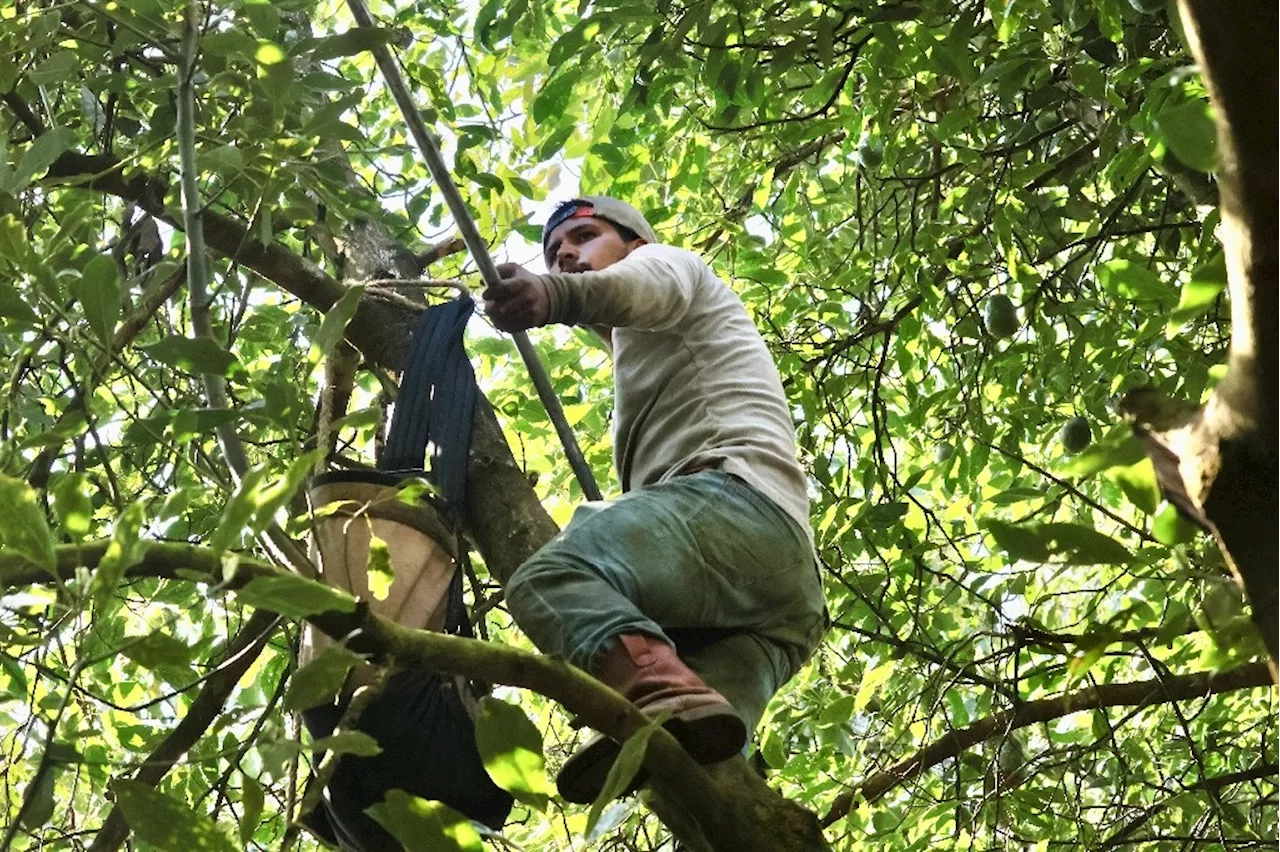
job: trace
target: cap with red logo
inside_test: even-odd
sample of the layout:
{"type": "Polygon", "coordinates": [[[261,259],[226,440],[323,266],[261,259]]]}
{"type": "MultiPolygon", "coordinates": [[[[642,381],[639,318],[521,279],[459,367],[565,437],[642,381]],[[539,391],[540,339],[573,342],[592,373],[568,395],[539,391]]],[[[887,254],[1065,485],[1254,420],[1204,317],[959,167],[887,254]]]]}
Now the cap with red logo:
{"type": "Polygon", "coordinates": [[[557,207],[544,226],[542,236],[544,256],[548,246],[548,238],[553,230],[567,220],[574,218],[599,218],[629,229],[649,243],[658,242],[655,232],[639,211],[627,203],[608,196],[585,196],[564,202],[557,207]]]}

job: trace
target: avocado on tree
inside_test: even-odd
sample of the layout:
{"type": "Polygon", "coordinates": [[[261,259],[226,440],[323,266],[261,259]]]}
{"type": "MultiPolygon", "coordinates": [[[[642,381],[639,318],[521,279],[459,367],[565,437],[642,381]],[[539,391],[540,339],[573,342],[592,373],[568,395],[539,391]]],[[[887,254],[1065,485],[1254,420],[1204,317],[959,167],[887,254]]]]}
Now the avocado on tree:
{"type": "Polygon", "coordinates": [[[1060,430],[1059,437],[1064,449],[1069,453],[1078,453],[1085,449],[1092,441],[1092,431],[1087,419],[1081,416],[1075,416],[1066,421],[1060,430]]]}
{"type": "Polygon", "coordinates": [[[860,137],[857,145],[856,156],[858,163],[863,167],[868,169],[877,168],[884,160],[884,146],[882,141],[877,137],[865,131],[860,137]]]}
{"type": "Polygon", "coordinates": [[[1011,300],[1003,294],[995,294],[988,299],[984,311],[984,323],[988,331],[993,337],[1000,338],[1012,337],[1020,327],[1017,312],[1011,300]]]}

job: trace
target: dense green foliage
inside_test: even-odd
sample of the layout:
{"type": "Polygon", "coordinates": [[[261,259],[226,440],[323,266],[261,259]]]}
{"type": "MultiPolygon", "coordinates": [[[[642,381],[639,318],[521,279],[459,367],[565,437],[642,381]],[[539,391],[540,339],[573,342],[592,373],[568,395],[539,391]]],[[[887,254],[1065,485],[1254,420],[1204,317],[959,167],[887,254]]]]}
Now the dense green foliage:
{"type": "MultiPolygon", "coordinates": [[[[644,208],[664,240],[702,251],[742,296],[778,358],[812,483],[814,524],[834,625],[815,661],[777,698],[758,735],[761,760],[786,796],[836,818],[827,832],[835,848],[1261,848],[1275,845],[1277,810],[1274,687],[1170,699],[1187,676],[1248,665],[1259,647],[1213,542],[1191,534],[1157,491],[1151,470],[1111,408],[1117,394],[1142,385],[1197,403],[1220,375],[1230,331],[1214,203],[1212,124],[1202,84],[1162,3],[1134,0],[780,3],[489,0],[479,7],[419,2],[373,7],[387,29],[355,34],[341,2],[234,0],[202,11],[195,144],[207,210],[341,277],[348,225],[370,218],[415,253],[450,236],[453,227],[365,50],[389,40],[435,125],[484,234],[536,238],[540,202],[605,191],[644,208]],[[948,734],[973,725],[973,745],[851,805],[838,797],[948,734]],[[1077,708],[1011,725],[1028,703],[1097,687],[1077,708]],[[1104,700],[1110,686],[1157,680],[1143,700],[1104,700]],[[1094,444],[1068,447],[1062,424],[1081,417],[1094,444]],[[992,329],[989,303],[1003,297],[1015,310],[992,329]]],[[[142,209],[179,221],[177,105],[183,5],[169,1],[0,3],[0,339],[6,386],[0,416],[0,543],[7,552],[48,565],[52,544],[111,538],[104,565],[61,586],[9,588],[0,603],[0,745],[7,848],[85,849],[115,801],[142,841],[195,848],[277,848],[299,803],[309,764],[289,697],[298,626],[284,625],[205,733],[156,788],[126,780],[184,714],[222,648],[252,612],[244,599],[183,580],[119,581],[143,538],[255,549],[254,535],[274,521],[298,531],[288,499],[305,473],[322,360],[341,328],[275,282],[217,256],[211,285],[214,340],[196,340],[184,291],[144,308],[184,259],[183,236],[142,209]],[[212,430],[232,425],[255,467],[238,490],[212,430]],[[227,376],[233,410],[211,409],[197,373],[227,376]],[[144,324],[119,352],[108,345],[136,314],[144,324]],[[119,159],[127,179],[88,184],[119,159]],[[56,805],[47,820],[29,818],[52,791],[56,805]]],[[[478,376],[553,517],[563,524],[579,493],[511,347],[475,321],[478,376]]],[[[575,331],[535,335],[600,482],[609,482],[608,361],[575,331]]],[[[524,849],[568,848],[587,823],[586,812],[544,800],[540,765],[504,766],[531,789],[506,834],[524,849]]],[[[606,811],[591,842],[601,848],[659,849],[663,828],[630,802],[606,811]]],[[[363,371],[340,452],[370,464],[382,384],[363,371]]],[[[502,690],[531,713],[553,768],[577,736],[550,702],[502,690]]],[[[499,606],[485,616],[491,638],[523,643],[499,606]]],[[[456,256],[431,267],[437,277],[471,268],[456,256]]],[[[508,259],[526,262],[538,252],[513,239],[508,259]]],[[[476,601],[501,594],[481,576],[476,601]]]]}

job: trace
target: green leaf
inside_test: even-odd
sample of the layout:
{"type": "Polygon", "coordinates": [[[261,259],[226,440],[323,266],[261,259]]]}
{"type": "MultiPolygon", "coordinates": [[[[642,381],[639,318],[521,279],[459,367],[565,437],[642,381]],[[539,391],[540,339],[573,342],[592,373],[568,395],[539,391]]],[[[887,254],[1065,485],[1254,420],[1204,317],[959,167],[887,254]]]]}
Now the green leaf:
{"type": "Polygon", "coordinates": [[[297,490],[310,474],[323,451],[316,450],[294,458],[283,475],[266,485],[267,469],[262,466],[255,466],[246,472],[236,490],[225,506],[218,527],[209,540],[209,546],[216,550],[227,550],[232,548],[243,538],[255,535],[273,523],[277,512],[286,507],[297,490]]]}
{"type": "Polygon", "coordinates": [[[1146,514],[1154,514],[1161,500],[1160,492],[1152,462],[1145,458],[1134,465],[1112,468],[1107,475],[1116,482],[1131,502],[1146,514]]]}
{"type": "Polygon", "coordinates": [[[546,85],[533,101],[531,108],[531,114],[536,124],[544,124],[554,117],[558,120],[563,118],[574,88],[582,75],[579,69],[574,68],[561,71],[546,85]]]}
{"type": "Polygon", "coordinates": [[[352,754],[357,756],[370,757],[380,754],[382,750],[375,739],[371,736],[361,731],[355,730],[349,730],[314,741],[312,745],[316,751],[329,751],[335,754],[352,754]]]}
{"type": "Polygon", "coordinates": [[[1213,172],[1217,167],[1216,136],[1215,123],[1208,100],[1198,100],[1163,109],[1153,120],[1158,137],[1177,158],[1188,166],[1203,172],[1213,172]]]}
{"type": "Polygon", "coordinates": [[[238,598],[247,605],[268,610],[286,616],[299,619],[326,612],[349,613],[355,610],[355,600],[344,592],[321,583],[290,574],[282,574],[270,577],[256,577],[236,592],[238,598]]]}
{"type": "Polygon", "coordinates": [[[491,38],[490,34],[492,26],[504,4],[504,0],[487,0],[477,13],[474,30],[477,40],[487,49],[492,49],[491,38]]]}
{"type": "Polygon", "coordinates": [[[64,127],[55,127],[36,138],[24,153],[15,170],[13,192],[23,189],[32,179],[42,174],[66,151],[74,144],[75,138],[71,130],[64,127]]]}
{"type": "Polygon", "coordinates": [[[236,57],[242,59],[252,59],[258,48],[257,41],[245,33],[234,30],[229,30],[220,32],[203,35],[200,40],[200,51],[207,56],[224,57],[236,57]]]}
{"type": "Polygon", "coordinates": [[[521,708],[487,695],[479,701],[476,722],[476,743],[487,772],[497,785],[511,793],[519,800],[539,810],[544,810],[548,800],[554,793],[545,771],[542,735],[521,708]]]}
{"type": "Polygon", "coordinates": [[[88,478],[83,474],[73,472],[59,476],[53,483],[50,489],[53,508],[61,529],[76,542],[83,540],[90,530],[94,511],[91,499],[88,494],[88,478]]]}
{"type": "Polygon", "coordinates": [[[988,518],[979,524],[990,533],[998,545],[1011,559],[1039,563],[1058,561],[1078,565],[1103,564],[1126,564],[1132,560],[1132,555],[1119,543],[1091,528],[1069,523],[1023,524],[1014,525],[988,518]]]}
{"type": "MultiPolygon", "coordinates": [[[[35,326],[39,324],[39,316],[16,289],[7,281],[0,281],[0,316],[15,320],[27,326],[35,326]]],[[[0,235],[4,232],[6,222],[0,221],[0,235]]],[[[3,251],[4,240],[0,237],[0,251],[3,251]]]]}
{"type": "Polygon", "coordinates": [[[240,818],[239,831],[239,838],[242,847],[248,848],[251,840],[255,833],[263,813],[265,802],[265,792],[261,784],[254,778],[247,775],[243,775],[241,798],[242,813],[240,818]]]}
{"type": "Polygon", "coordinates": [[[156,631],[139,640],[132,639],[121,649],[121,653],[138,664],[149,669],[172,665],[187,666],[191,660],[192,649],[185,643],[164,631],[156,631]]]}
{"type": "Polygon", "coordinates": [[[367,808],[366,812],[402,844],[406,852],[484,852],[484,845],[480,836],[466,817],[439,802],[427,801],[397,789],[387,791],[384,801],[367,808]]]}
{"type": "Polygon", "coordinates": [[[0,256],[12,262],[20,267],[24,265],[29,253],[28,237],[26,229],[21,221],[13,215],[7,215],[0,219],[0,256]]]}
{"type": "Polygon", "coordinates": [[[552,45],[547,55],[547,67],[554,69],[559,67],[577,51],[586,41],[586,28],[594,23],[589,19],[584,19],[558,38],[552,45]]]}
{"type": "Polygon", "coordinates": [[[1068,673],[1067,684],[1073,683],[1084,677],[1088,672],[1105,654],[1108,647],[1116,641],[1117,632],[1106,628],[1084,635],[1077,645],[1076,652],[1068,664],[1068,673]]]}
{"type": "Polygon", "coordinates": [[[145,783],[117,778],[111,783],[117,805],[130,829],[142,840],[161,850],[181,850],[185,852],[234,852],[236,846],[207,815],[194,811],[186,804],[161,793],[145,783]]]}
{"type": "Polygon", "coordinates": [[[150,357],[165,365],[183,370],[194,375],[206,374],[228,376],[235,370],[243,370],[235,356],[213,340],[205,338],[192,339],[179,335],[171,335],[156,343],[141,347],[150,357]]]}
{"type": "Polygon", "coordinates": [[[70,286],[71,294],[79,303],[83,317],[99,340],[105,344],[109,344],[121,312],[121,288],[118,269],[113,259],[105,255],[98,255],[89,261],[80,277],[73,279],[70,286]]]}
{"type": "Polygon", "coordinates": [[[625,791],[641,768],[649,740],[660,724],[660,718],[655,718],[638,730],[622,744],[618,757],[610,769],[600,792],[592,804],[583,833],[589,835],[599,820],[606,806],[619,797],[625,791]]]}
{"type": "Polygon", "coordinates": [[[888,660],[877,664],[863,673],[858,690],[854,697],[853,709],[858,712],[865,710],[885,685],[898,667],[896,661],[888,660]]]}
{"type": "Polygon", "coordinates": [[[354,55],[371,50],[376,47],[394,42],[397,34],[394,30],[377,27],[357,27],[341,33],[316,39],[304,47],[310,52],[312,61],[321,61],[354,55]]]}
{"type": "Polygon", "coordinates": [[[892,526],[906,514],[909,508],[908,504],[904,502],[890,502],[869,507],[863,514],[862,522],[868,526],[875,528],[883,528],[892,526]]]}
{"type": "Polygon", "coordinates": [[[1012,559],[1038,563],[1048,562],[1050,552],[1047,545],[1034,525],[1015,525],[989,518],[980,522],[980,526],[994,538],[998,547],[1012,559]]]}
{"type": "Polygon", "coordinates": [[[146,519],[145,504],[140,500],[129,505],[115,522],[110,542],[94,573],[91,586],[97,606],[101,608],[116,589],[128,570],[140,561],[146,549],[146,543],[141,536],[141,531],[146,519]]]}
{"type": "Polygon", "coordinates": [[[326,648],[303,667],[297,670],[291,678],[282,704],[286,711],[302,710],[328,703],[339,693],[351,669],[360,663],[360,657],[342,646],[335,644],[326,648]]]}
{"type": "Polygon", "coordinates": [[[56,85],[72,78],[77,72],[79,65],[79,60],[75,52],[68,50],[60,50],[52,53],[31,71],[29,75],[31,81],[36,84],[50,86],[56,85]]]}
{"type": "Polygon", "coordinates": [[[1056,556],[1063,556],[1067,564],[1081,565],[1104,564],[1122,565],[1132,561],[1132,554],[1117,541],[1089,527],[1068,523],[1047,523],[1040,526],[1040,534],[1048,540],[1050,551],[1056,556]]]}
{"type": "Polygon", "coordinates": [[[1072,477],[1086,477],[1098,472],[1120,465],[1134,465],[1146,457],[1141,445],[1130,429],[1126,427],[1119,432],[1108,436],[1090,446],[1063,466],[1063,474],[1072,477]]]}
{"type": "Polygon", "coordinates": [[[348,289],[335,305],[326,312],[320,327],[313,340],[309,356],[312,363],[318,363],[323,357],[328,355],[343,337],[347,326],[358,310],[364,291],[364,285],[355,285],[348,289]]]}
{"type": "Polygon", "coordinates": [[[36,492],[22,480],[0,475],[0,529],[0,549],[14,553],[31,563],[49,572],[51,576],[57,577],[54,540],[44,512],[37,498],[36,492]]]}
{"type": "Polygon", "coordinates": [[[1177,507],[1167,501],[1161,503],[1153,514],[1151,531],[1153,536],[1162,543],[1171,546],[1190,543],[1200,533],[1200,528],[1182,516],[1177,507]]]}
{"type": "Polygon", "coordinates": [[[0,696],[21,697],[27,692],[28,682],[22,663],[18,659],[0,649],[0,670],[6,675],[7,681],[0,684],[0,696]]]}
{"type": "Polygon", "coordinates": [[[1183,287],[1178,304],[1169,317],[1166,327],[1166,336],[1171,338],[1192,320],[1209,310],[1227,285],[1227,275],[1224,256],[1220,252],[1214,259],[1193,271],[1189,280],[1183,287]]]}
{"type": "Polygon", "coordinates": [[[367,568],[368,582],[371,595],[377,600],[382,601],[387,599],[391,586],[394,581],[394,574],[389,547],[386,542],[375,534],[371,534],[367,568]]]}
{"type": "Polygon", "coordinates": [[[1132,300],[1148,300],[1161,301],[1171,296],[1172,288],[1154,272],[1142,265],[1123,259],[1113,259],[1097,267],[1096,273],[1100,284],[1108,291],[1120,297],[1132,300]]]}

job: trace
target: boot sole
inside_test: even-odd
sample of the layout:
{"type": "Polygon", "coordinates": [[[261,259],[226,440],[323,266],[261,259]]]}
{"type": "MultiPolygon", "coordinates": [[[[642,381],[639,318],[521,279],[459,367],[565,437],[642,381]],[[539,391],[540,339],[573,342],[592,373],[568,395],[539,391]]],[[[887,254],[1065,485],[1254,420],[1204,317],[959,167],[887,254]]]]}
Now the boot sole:
{"type": "MultiPolygon", "coordinates": [[[[739,754],[747,743],[747,730],[741,718],[720,706],[691,710],[668,720],[664,725],[696,762],[703,765],[721,762],[739,754]]],[[[570,757],[557,776],[556,784],[562,798],[574,804],[590,804],[599,796],[610,770],[620,753],[620,745],[607,737],[600,737],[570,757]]],[[[641,767],[621,795],[628,795],[637,791],[649,778],[648,770],[641,767]]]]}

